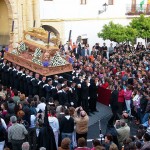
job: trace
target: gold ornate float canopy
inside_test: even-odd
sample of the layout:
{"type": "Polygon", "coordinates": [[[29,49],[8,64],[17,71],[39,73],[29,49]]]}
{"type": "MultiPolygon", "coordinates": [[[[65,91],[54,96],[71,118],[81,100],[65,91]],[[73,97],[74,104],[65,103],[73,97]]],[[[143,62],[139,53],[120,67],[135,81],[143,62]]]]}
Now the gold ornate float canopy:
{"type": "Polygon", "coordinates": [[[44,76],[48,76],[61,73],[68,72],[72,71],[72,65],[62,57],[59,53],[58,45],[59,39],[60,38],[56,36],[52,33],[49,35],[47,31],[46,31],[42,28],[34,28],[28,31],[24,31],[24,39],[17,44],[19,45],[15,48],[12,48],[11,44],[9,47],[8,53],[7,51],[4,57],[9,61],[16,64],[26,68],[32,71],[40,74],[44,76]],[[48,40],[49,37],[49,42],[48,40]]]}

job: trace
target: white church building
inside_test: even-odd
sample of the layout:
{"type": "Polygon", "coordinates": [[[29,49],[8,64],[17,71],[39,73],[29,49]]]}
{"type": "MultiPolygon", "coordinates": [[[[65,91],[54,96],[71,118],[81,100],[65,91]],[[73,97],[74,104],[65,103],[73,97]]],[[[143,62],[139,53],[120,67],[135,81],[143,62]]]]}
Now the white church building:
{"type": "MultiPolygon", "coordinates": [[[[65,44],[67,40],[68,41],[70,29],[72,31],[71,36],[72,42],[76,42],[78,36],[82,36],[81,37],[84,43],[88,43],[91,47],[96,43],[100,43],[101,46],[104,42],[107,44],[111,44],[109,40],[104,41],[103,39],[99,38],[98,39],[97,33],[101,31],[104,24],[108,24],[111,21],[124,25],[128,25],[132,18],[137,17],[139,17],[140,13],[143,13],[147,15],[150,15],[150,5],[147,4],[148,0],[40,0],[40,11],[41,25],[47,25],[50,27],[55,28],[57,33],[60,35],[62,43],[65,44]]],[[[144,40],[140,39],[137,40],[140,41],[144,44],[144,40]]]]}

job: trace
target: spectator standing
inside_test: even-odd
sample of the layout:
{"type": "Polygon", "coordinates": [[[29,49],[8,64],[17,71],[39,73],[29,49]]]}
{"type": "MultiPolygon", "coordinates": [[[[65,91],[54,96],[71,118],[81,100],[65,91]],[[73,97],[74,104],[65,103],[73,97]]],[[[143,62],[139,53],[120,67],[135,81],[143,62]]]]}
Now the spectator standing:
{"type": "Polygon", "coordinates": [[[127,87],[125,91],[124,92],[124,96],[127,110],[128,111],[130,116],[131,116],[131,101],[132,91],[130,87],[127,87]]]}
{"type": "Polygon", "coordinates": [[[59,122],[57,118],[56,119],[55,115],[56,117],[55,112],[54,110],[51,110],[51,116],[48,117],[49,124],[52,128],[54,133],[56,144],[57,148],[58,146],[58,141],[59,127],[59,122]]]}
{"type": "Polygon", "coordinates": [[[128,138],[129,138],[130,134],[130,127],[126,124],[124,120],[116,120],[116,121],[115,125],[114,125],[117,131],[118,135],[118,139],[119,147],[122,147],[123,143],[124,140],[128,138]],[[116,127],[119,126],[119,128],[116,127]]]}
{"type": "Polygon", "coordinates": [[[40,100],[40,102],[37,106],[37,108],[43,112],[45,111],[45,106],[46,106],[45,102],[45,98],[43,96],[40,100]]]}
{"type": "Polygon", "coordinates": [[[125,100],[124,97],[124,93],[123,86],[119,86],[118,91],[119,92],[118,95],[118,113],[121,115],[124,109],[124,104],[125,100]]]}
{"type": "Polygon", "coordinates": [[[87,137],[88,127],[89,118],[86,112],[84,111],[83,110],[81,107],[77,107],[75,110],[74,118],[76,125],[76,136],[77,142],[79,138],[84,137],[86,141],[87,137]],[[78,114],[79,111],[79,116],[78,114]]]}
{"type": "Polygon", "coordinates": [[[60,130],[62,137],[62,139],[66,138],[66,137],[70,139],[71,141],[70,148],[72,149],[73,146],[72,141],[72,136],[74,129],[74,119],[70,116],[69,111],[67,108],[65,111],[65,116],[61,119],[60,124],[60,130]]]}
{"type": "Polygon", "coordinates": [[[13,150],[21,150],[21,147],[24,141],[25,141],[25,137],[28,133],[28,132],[25,127],[21,124],[19,124],[18,125],[16,116],[12,116],[10,119],[12,123],[12,127],[11,125],[8,129],[8,139],[12,144],[12,146],[13,150]]]}

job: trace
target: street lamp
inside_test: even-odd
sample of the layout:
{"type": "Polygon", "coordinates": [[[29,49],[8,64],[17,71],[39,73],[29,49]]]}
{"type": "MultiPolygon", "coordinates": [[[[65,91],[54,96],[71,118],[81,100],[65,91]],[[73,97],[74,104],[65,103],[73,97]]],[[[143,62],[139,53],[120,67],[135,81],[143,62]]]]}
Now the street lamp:
{"type": "Polygon", "coordinates": [[[107,7],[108,5],[105,3],[103,5],[105,13],[107,9],[107,7]]]}
{"type": "Polygon", "coordinates": [[[102,12],[106,12],[108,4],[107,6],[107,3],[105,3],[101,6],[103,6],[103,10],[99,10],[98,13],[99,14],[104,13],[102,12]]]}

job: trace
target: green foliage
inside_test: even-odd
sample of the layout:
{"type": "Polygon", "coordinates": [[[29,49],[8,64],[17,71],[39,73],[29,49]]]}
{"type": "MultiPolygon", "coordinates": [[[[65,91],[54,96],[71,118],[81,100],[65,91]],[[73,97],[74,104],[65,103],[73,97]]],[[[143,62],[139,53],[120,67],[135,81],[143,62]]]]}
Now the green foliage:
{"type": "Polygon", "coordinates": [[[137,30],[129,26],[127,26],[125,27],[126,41],[130,41],[133,45],[135,38],[136,40],[136,38],[138,34],[137,30]]]}
{"type": "Polygon", "coordinates": [[[123,26],[119,24],[116,24],[110,21],[108,25],[104,25],[102,31],[98,33],[98,37],[103,39],[105,40],[109,39],[107,40],[113,41],[118,43],[125,42],[129,41],[129,42],[133,43],[134,41],[137,37],[145,39],[150,38],[150,17],[144,17],[144,15],[140,15],[140,17],[136,18],[133,19],[129,26],[123,26]]]}
{"type": "Polygon", "coordinates": [[[138,33],[138,37],[140,38],[147,39],[145,38],[150,38],[150,17],[144,17],[144,15],[140,15],[140,17],[138,18],[134,18],[130,24],[131,28],[136,29],[138,33]]]}
{"type": "Polygon", "coordinates": [[[104,25],[102,31],[103,32],[98,33],[98,37],[100,37],[104,39],[104,40],[109,39],[111,41],[117,42],[118,43],[125,42],[127,39],[126,30],[127,30],[129,34],[131,31],[129,31],[129,29],[119,24],[114,24],[113,22],[109,22],[109,23],[108,25],[104,25]]]}

